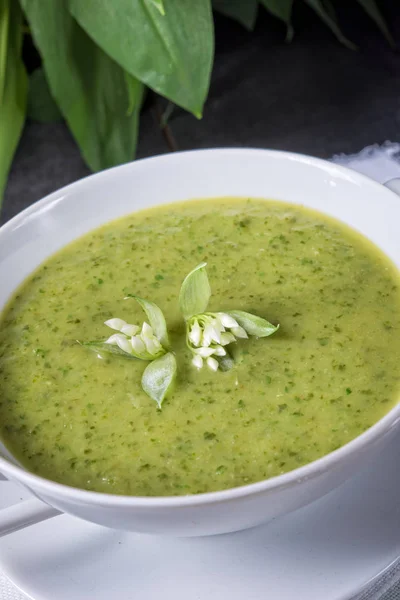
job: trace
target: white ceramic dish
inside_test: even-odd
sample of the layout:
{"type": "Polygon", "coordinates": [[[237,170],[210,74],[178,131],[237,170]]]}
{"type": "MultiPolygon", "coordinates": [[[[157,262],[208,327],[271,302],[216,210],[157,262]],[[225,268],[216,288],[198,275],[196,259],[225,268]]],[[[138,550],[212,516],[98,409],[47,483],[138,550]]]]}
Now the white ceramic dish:
{"type": "MultiPolygon", "coordinates": [[[[51,254],[78,236],[112,219],[142,208],[191,198],[233,195],[281,199],[315,208],[342,220],[360,231],[378,245],[400,267],[400,237],[397,232],[400,219],[400,201],[394,193],[360,174],[318,159],[283,152],[244,150],[209,150],[175,154],[153,158],[126,165],[92,176],[56,192],[20,214],[0,229],[0,309],[13,291],[34,268],[51,254]]],[[[322,496],[348,479],[388,444],[399,424],[400,410],[399,404],[391,412],[358,438],[336,451],[310,464],[289,473],[258,483],[225,491],[186,497],[148,498],[115,496],[80,490],[45,480],[19,467],[3,448],[0,460],[0,471],[8,478],[19,481],[45,502],[59,510],[109,527],[148,533],[193,536],[223,533],[248,528],[296,509],[322,496]]],[[[54,514],[54,509],[41,509],[41,518],[54,514]]],[[[18,521],[19,508],[11,517],[18,521]]],[[[30,509],[28,505],[25,516],[29,519],[30,509]]],[[[3,523],[10,515],[3,512],[3,523]]]]}
{"type": "MultiPolygon", "coordinates": [[[[176,539],[110,530],[66,515],[31,527],[0,540],[0,569],[33,600],[157,600],[295,600],[355,600],[354,596],[400,555],[400,479],[398,475],[398,458],[400,451],[400,436],[396,436],[383,453],[370,463],[369,467],[336,490],[308,506],[262,526],[233,534],[208,538],[176,539]]],[[[15,484],[0,482],[0,509],[28,495],[15,484]]]]}

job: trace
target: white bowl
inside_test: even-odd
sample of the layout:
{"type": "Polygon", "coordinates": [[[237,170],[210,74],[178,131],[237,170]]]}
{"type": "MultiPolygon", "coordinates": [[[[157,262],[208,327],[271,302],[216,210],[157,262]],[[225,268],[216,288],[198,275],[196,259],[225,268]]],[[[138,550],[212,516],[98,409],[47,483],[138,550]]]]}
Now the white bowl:
{"type": "MultiPolygon", "coordinates": [[[[224,196],[242,196],[279,199],[315,208],[341,220],[363,233],[386,253],[399,268],[400,262],[400,237],[397,229],[400,218],[400,200],[392,191],[362,175],[319,159],[284,152],[244,149],[223,149],[177,153],[139,161],[96,174],[57,191],[21,213],[0,229],[0,308],[29,273],[50,255],[75,238],[108,221],[142,208],[193,198],[224,196]]],[[[42,501],[59,510],[108,527],[149,533],[179,536],[195,536],[230,532],[251,527],[300,507],[322,496],[356,473],[387,443],[399,425],[400,409],[399,404],[382,419],[359,437],[329,455],[288,473],[254,484],[219,492],[180,497],[134,497],[111,495],[81,490],[47,480],[25,470],[0,445],[0,470],[7,478],[20,482],[42,501]]],[[[36,502],[14,513],[3,514],[3,529],[8,523],[10,531],[16,525],[33,521],[56,513],[36,502]]]]}

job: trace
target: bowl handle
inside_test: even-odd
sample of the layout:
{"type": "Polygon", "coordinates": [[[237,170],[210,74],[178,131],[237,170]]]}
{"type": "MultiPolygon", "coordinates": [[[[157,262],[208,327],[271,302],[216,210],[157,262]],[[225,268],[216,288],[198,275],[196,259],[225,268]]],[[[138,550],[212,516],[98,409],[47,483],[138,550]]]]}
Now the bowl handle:
{"type": "Polygon", "coordinates": [[[37,523],[55,516],[61,514],[58,510],[48,505],[42,501],[36,498],[27,500],[11,506],[7,508],[0,510],[0,537],[19,530],[23,528],[37,523]]]}
{"type": "Polygon", "coordinates": [[[389,189],[395,193],[400,196],[400,178],[394,178],[384,183],[385,187],[389,188],[389,189]]]}

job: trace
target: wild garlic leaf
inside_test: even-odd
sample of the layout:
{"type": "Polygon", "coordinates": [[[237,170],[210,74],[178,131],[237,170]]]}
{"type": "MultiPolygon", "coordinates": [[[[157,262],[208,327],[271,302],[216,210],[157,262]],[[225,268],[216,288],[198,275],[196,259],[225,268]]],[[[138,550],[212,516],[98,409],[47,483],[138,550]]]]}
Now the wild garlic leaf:
{"type": "Polygon", "coordinates": [[[163,0],[150,0],[151,3],[159,10],[160,14],[164,16],[165,14],[165,9],[164,5],[163,0]]]}
{"type": "Polygon", "coordinates": [[[156,304],[144,299],[134,295],[130,295],[126,298],[132,298],[136,300],[144,311],[146,313],[147,317],[156,337],[160,342],[165,349],[169,349],[169,342],[166,321],[162,311],[156,304]]]}
{"type": "Polygon", "coordinates": [[[258,316],[243,311],[237,310],[233,310],[231,311],[227,311],[227,315],[228,314],[233,317],[246,332],[250,335],[258,337],[266,337],[271,335],[277,331],[280,325],[275,326],[266,320],[258,316]]]}
{"type": "Polygon", "coordinates": [[[62,115],[54,99],[51,94],[44,70],[41,67],[34,70],[29,77],[29,89],[28,96],[27,117],[37,122],[44,123],[58,122],[63,120],[62,115]]]}
{"type": "MultiPolygon", "coordinates": [[[[137,140],[139,115],[144,87],[140,81],[134,80],[133,75],[122,68],[105,52],[96,43],[78,24],[70,12],[72,1],[62,0],[12,0],[12,4],[21,5],[27,18],[34,42],[41,56],[46,77],[52,95],[64,117],[80,149],[84,160],[92,170],[96,171],[130,161],[134,158],[137,140]]],[[[91,9],[91,17],[99,17],[100,7],[96,0],[97,6],[91,9]]],[[[121,45],[123,36],[115,34],[116,29],[113,34],[117,44],[121,45]]],[[[119,1],[109,4],[111,12],[116,12],[115,7],[120,5],[119,1]]],[[[104,25],[110,30],[112,25],[108,22],[104,25]]],[[[131,44],[137,44],[136,38],[131,44]]],[[[89,4],[86,0],[81,5],[89,4]]]]}
{"type": "MultiPolygon", "coordinates": [[[[80,25],[103,51],[124,70],[158,93],[191,112],[200,118],[209,87],[214,53],[214,37],[212,13],[210,0],[169,0],[165,3],[165,15],[160,12],[161,0],[68,0],[64,0],[73,16],[80,25]]],[[[82,62],[92,66],[87,57],[82,61],[83,50],[72,49],[71,53],[74,57],[79,56],[80,60],[76,59],[76,67],[82,62]]],[[[34,0],[40,4],[50,2],[59,10],[60,1],[48,0],[34,0]]],[[[97,84],[96,73],[87,75],[88,84],[97,84]]],[[[33,0],[23,0],[24,4],[34,4],[33,0]]]]}
{"type": "Polygon", "coordinates": [[[27,96],[27,77],[21,53],[23,37],[23,15],[18,2],[14,0],[0,0],[0,205],[12,159],[20,138],[25,120],[27,96]]]}
{"type": "Polygon", "coordinates": [[[213,0],[212,5],[214,10],[237,21],[251,32],[254,28],[257,17],[258,7],[258,0],[213,0]]]}
{"type": "Polygon", "coordinates": [[[182,284],[179,297],[179,301],[180,309],[186,321],[193,316],[205,312],[208,305],[211,294],[211,290],[206,270],[206,263],[202,262],[197,266],[187,275],[182,284]]]}
{"type": "Polygon", "coordinates": [[[396,44],[390,32],[386,22],[380,10],[376,0],[358,0],[358,3],[363,7],[366,12],[370,17],[374,21],[385,37],[392,48],[396,48],[396,44]]]}
{"type": "Polygon", "coordinates": [[[102,341],[92,341],[88,342],[77,342],[81,345],[91,350],[100,355],[105,354],[110,354],[124,357],[125,358],[138,360],[138,357],[132,354],[127,353],[121,349],[116,345],[106,343],[102,341]]]}
{"type": "Polygon", "coordinates": [[[286,41],[290,42],[293,37],[293,28],[291,24],[291,17],[293,5],[294,0],[260,0],[260,3],[270,12],[276,17],[282,20],[287,26],[287,34],[286,41]]]}
{"type": "Polygon", "coordinates": [[[175,379],[177,370],[175,355],[171,352],[153,361],[148,365],[143,373],[142,380],[142,387],[146,394],[155,401],[160,409],[163,401],[168,393],[171,389],[175,379]]]}
{"type": "Polygon", "coordinates": [[[291,23],[290,22],[294,0],[260,0],[260,3],[269,11],[275,16],[283,21],[287,24],[291,23]]]}
{"type": "Polygon", "coordinates": [[[336,37],[338,41],[348,48],[354,50],[357,48],[349,39],[344,36],[338,24],[334,7],[330,0],[304,0],[316,13],[329,28],[336,37]]]}

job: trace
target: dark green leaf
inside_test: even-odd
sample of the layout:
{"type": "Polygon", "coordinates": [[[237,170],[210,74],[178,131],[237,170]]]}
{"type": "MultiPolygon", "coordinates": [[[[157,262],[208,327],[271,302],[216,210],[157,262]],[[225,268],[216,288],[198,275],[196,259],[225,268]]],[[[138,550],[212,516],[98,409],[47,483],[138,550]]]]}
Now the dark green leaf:
{"type": "Polygon", "coordinates": [[[0,0],[0,205],[10,165],[22,131],[25,119],[27,95],[27,78],[21,55],[23,17],[18,3],[14,0],[0,0]]]}
{"type": "Polygon", "coordinates": [[[168,393],[171,389],[176,376],[177,366],[175,357],[173,353],[168,353],[163,356],[149,363],[144,372],[142,378],[142,388],[149,397],[156,401],[159,408],[161,408],[162,403],[168,393]]]}
{"type": "Polygon", "coordinates": [[[136,356],[129,354],[125,352],[117,346],[112,344],[108,344],[104,342],[100,341],[93,341],[89,342],[77,342],[82,346],[92,351],[101,356],[104,354],[110,354],[115,355],[129,359],[138,360],[136,356]]]}
{"type": "MultiPolygon", "coordinates": [[[[209,86],[213,57],[213,24],[210,0],[168,0],[164,17],[151,0],[70,0],[70,9],[80,24],[104,51],[122,66],[125,70],[162,95],[200,117],[209,86]]],[[[56,5],[53,0],[45,0],[44,5],[49,1],[56,5]]]]}
{"type": "Polygon", "coordinates": [[[169,342],[166,322],[162,311],[157,305],[149,301],[143,299],[137,296],[128,296],[135,299],[139,304],[145,312],[148,318],[149,323],[153,330],[156,337],[160,342],[165,349],[169,348],[169,342]]]}
{"type": "Polygon", "coordinates": [[[275,326],[266,320],[253,314],[238,310],[226,311],[231,316],[238,322],[241,327],[245,329],[248,334],[253,336],[260,337],[266,337],[271,335],[276,332],[280,325],[275,326]]]}
{"type": "Polygon", "coordinates": [[[344,45],[350,49],[354,50],[357,47],[349,40],[344,36],[340,29],[338,25],[334,9],[332,3],[328,0],[304,0],[317,14],[322,20],[331,30],[338,40],[344,45]]]}
{"type": "Polygon", "coordinates": [[[293,0],[260,0],[260,3],[270,12],[276,17],[282,20],[287,26],[287,40],[290,41],[293,36],[293,29],[291,23],[291,17],[293,5],[293,0]]]}
{"type": "Polygon", "coordinates": [[[294,0],[260,0],[260,3],[266,7],[272,14],[283,21],[287,24],[290,22],[291,18],[293,3],[294,0]]]}
{"type": "Polygon", "coordinates": [[[135,121],[136,137],[138,130],[138,123],[141,106],[144,99],[146,89],[140,81],[125,71],[124,74],[127,88],[128,98],[127,116],[134,116],[135,121]]]}
{"type": "Polygon", "coordinates": [[[255,25],[258,9],[258,0],[213,0],[213,8],[220,13],[237,21],[249,30],[253,30],[255,25]]]}
{"type": "Polygon", "coordinates": [[[45,74],[42,68],[38,68],[30,75],[29,82],[28,104],[27,115],[30,119],[40,122],[54,122],[62,120],[62,115],[50,91],[45,74]]]}
{"type": "Polygon", "coordinates": [[[335,9],[333,5],[330,0],[321,0],[324,8],[331,19],[334,20],[337,24],[337,17],[335,9]]]}
{"type": "MultiPolygon", "coordinates": [[[[44,69],[51,91],[75,138],[88,165],[95,171],[131,160],[134,156],[137,141],[138,117],[144,87],[138,83],[128,86],[126,73],[95,44],[70,15],[67,0],[20,0],[26,14],[35,43],[42,57],[44,69]]],[[[116,38],[119,42],[121,38],[119,33],[116,38]]]]}
{"type": "MultiPolygon", "coordinates": [[[[0,0],[0,103],[3,99],[3,95],[5,87],[5,83],[7,63],[9,52],[8,46],[10,29],[10,4],[11,0],[0,0]]],[[[21,33],[22,31],[22,23],[21,25],[21,33]]]]}
{"type": "Polygon", "coordinates": [[[206,263],[201,263],[187,275],[182,284],[179,297],[179,305],[185,321],[195,315],[202,313],[206,310],[211,294],[211,290],[206,270],[206,263]]]}
{"type": "Polygon", "coordinates": [[[383,34],[386,38],[389,44],[394,48],[396,45],[392,36],[376,2],[376,0],[357,0],[367,13],[374,21],[383,34]]]}

